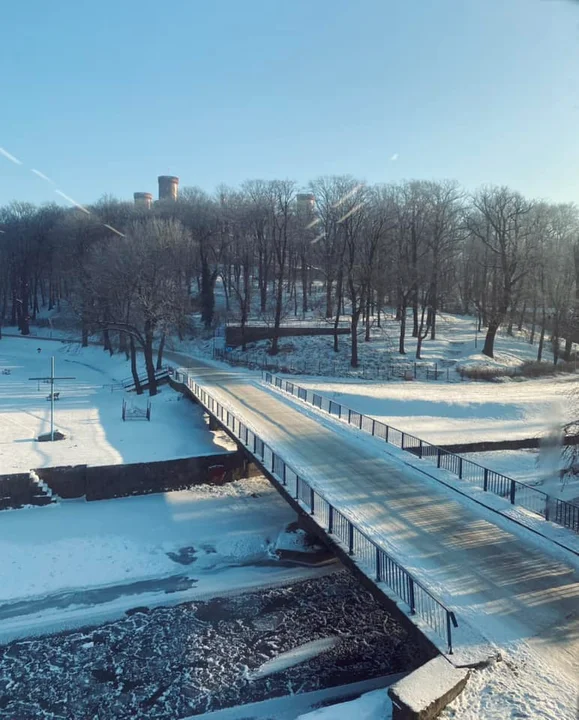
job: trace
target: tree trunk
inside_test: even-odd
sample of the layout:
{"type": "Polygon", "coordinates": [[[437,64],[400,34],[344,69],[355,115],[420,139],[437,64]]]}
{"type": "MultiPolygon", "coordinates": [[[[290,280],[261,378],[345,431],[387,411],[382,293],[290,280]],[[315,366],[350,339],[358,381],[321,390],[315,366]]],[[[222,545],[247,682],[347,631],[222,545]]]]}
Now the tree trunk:
{"type": "Polygon", "coordinates": [[[141,395],[143,391],[139,378],[138,374],[136,356],[136,351],[134,339],[132,335],[130,335],[130,351],[131,371],[137,395],[141,395]]]}
{"type": "Polygon", "coordinates": [[[277,285],[276,300],[274,322],[274,331],[272,341],[272,346],[270,350],[270,355],[277,355],[279,348],[279,330],[281,322],[281,318],[283,302],[283,269],[278,278],[277,285]]]}
{"type": "Polygon", "coordinates": [[[517,327],[519,332],[521,332],[522,331],[526,313],[527,309],[526,300],[525,302],[524,300],[522,309],[519,318],[518,326],[517,327]]]}
{"type": "Polygon", "coordinates": [[[152,327],[150,321],[145,321],[145,344],[143,349],[147,375],[149,388],[149,395],[153,396],[157,394],[157,380],[156,382],[153,354],[153,340],[154,332],[152,327]]]}
{"type": "Polygon", "coordinates": [[[418,294],[416,289],[415,294],[413,298],[412,306],[413,318],[413,326],[412,337],[417,337],[418,335],[419,322],[418,319],[418,294]]]}
{"type": "Polygon", "coordinates": [[[301,272],[302,294],[302,314],[304,318],[308,310],[308,272],[306,260],[305,252],[302,252],[301,259],[301,272]]]}
{"type": "Polygon", "coordinates": [[[103,349],[104,351],[108,351],[111,356],[113,355],[113,351],[112,344],[110,338],[109,330],[105,328],[103,331],[103,349]]]}
{"type": "Polygon", "coordinates": [[[405,341],[406,323],[407,309],[404,302],[400,308],[400,324],[399,347],[399,354],[405,355],[405,341]]]}
{"type": "Polygon", "coordinates": [[[360,314],[360,309],[354,309],[354,302],[353,302],[351,326],[351,366],[356,369],[359,365],[358,352],[358,340],[357,333],[360,314]]]}
{"type": "Polygon", "coordinates": [[[336,307],[336,311],[334,323],[334,334],[333,349],[336,354],[339,350],[338,336],[337,329],[338,329],[342,303],[343,281],[342,273],[343,272],[339,271],[336,287],[337,298],[336,307]]]}
{"type": "Polygon", "coordinates": [[[541,331],[539,341],[537,358],[537,362],[542,362],[542,355],[543,351],[546,326],[546,315],[545,308],[543,308],[542,316],[541,331]]]}
{"type": "Polygon", "coordinates": [[[333,284],[331,280],[327,278],[326,285],[326,318],[330,318],[333,316],[332,299],[332,288],[333,284]]]}
{"type": "Polygon", "coordinates": [[[431,302],[428,311],[428,318],[427,322],[430,323],[430,338],[432,341],[436,340],[436,317],[438,310],[438,277],[436,272],[432,283],[430,295],[431,302]]]}
{"type": "Polygon", "coordinates": [[[125,354],[126,360],[130,360],[130,353],[129,348],[127,342],[127,337],[125,333],[119,330],[119,352],[125,354]]]}
{"type": "Polygon", "coordinates": [[[370,342],[370,315],[371,317],[370,310],[370,295],[369,291],[367,295],[366,306],[366,311],[365,338],[365,342],[370,342]]]}
{"type": "Polygon", "coordinates": [[[207,261],[203,256],[202,260],[201,283],[201,319],[206,329],[210,328],[213,320],[215,300],[214,295],[214,290],[215,274],[211,272],[207,261]]]}
{"type": "Polygon", "coordinates": [[[417,360],[421,359],[421,352],[423,341],[428,335],[430,328],[430,321],[432,308],[423,304],[421,314],[419,330],[417,338],[416,358],[417,360]],[[425,314],[426,316],[426,326],[425,323],[425,314]]]}
{"type": "Polygon", "coordinates": [[[156,366],[156,370],[162,370],[163,354],[166,336],[166,332],[163,332],[161,338],[158,350],[156,366]]]}
{"type": "Polygon", "coordinates": [[[552,339],[551,337],[553,356],[553,360],[554,366],[558,364],[560,353],[560,325],[558,313],[555,313],[553,328],[552,339]]]}
{"type": "Polygon", "coordinates": [[[535,335],[536,329],[536,321],[537,307],[537,303],[535,299],[533,302],[532,325],[531,329],[531,333],[529,342],[530,344],[534,344],[535,335]]]}
{"type": "Polygon", "coordinates": [[[482,353],[488,357],[494,359],[494,345],[497,331],[499,327],[499,323],[495,321],[488,322],[489,323],[482,353]]]}

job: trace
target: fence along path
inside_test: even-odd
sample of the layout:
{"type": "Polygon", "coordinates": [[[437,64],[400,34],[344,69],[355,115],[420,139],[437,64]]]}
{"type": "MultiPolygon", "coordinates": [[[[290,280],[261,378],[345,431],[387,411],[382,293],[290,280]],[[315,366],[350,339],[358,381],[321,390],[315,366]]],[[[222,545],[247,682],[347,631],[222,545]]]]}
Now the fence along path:
{"type": "Polygon", "coordinates": [[[411,434],[400,430],[350,409],[320,394],[302,387],[290,381],[275,376],[267,371],[262,374],[265,382],[357,428],[411,453],[417,457],[431,463],[484,490],[509,500],[511,504],[520,506],[544,518],[573,531],[579,534],[579,506],[549,495],[534,487],[492,470],[456,454],[440,448],[411,434]]]}
{"type": "MultiPolygon", "coordinates": [[[[447,609],[455,613],[459,626],[452,631],[455,657],[481,659],[477,644],[460,640],[471,626],[478,638],[482,635],[496,641],[506,638],[525,640],[541,635],[549,646],[539,648],[552,667],[571,662],[579,675],[579,618],[576,612],[579,601],[579,576],[570,560],[561,559],[547,544],[539,545],[499,526],[456,498],[452,492],[435,484],[392,457],[377,454],[372,443],[365,444],[341,429],[322,424],[284,397],[274,393],[250,375],[216,367],[200,360],[185,360],[193,367],[181,372],[207,394],[206,401],[220,404],[227,424],[244,443],[246,429],[251,450],[252,433],[258,436],[256,453],[259,460],[263,441],[266,467],[285,462],[304,482],[294,489],[291,475],[285,479],[290,492],[297,490],[304,509],[311,508],[310,490],[314,490],[314,519],[330,524],[324,501],[335,508],[335,534],[348,540],[344,522],[357,526],[365,536],[404,569],[447,609]],[[557,629],[556,647],[550,645],[553,627],[557,629]],[[500,639],[494,632],[500,628],[500,639]]],[[[368,564],[372,562],[371,549],[363,552],[368,564]]],[[[375,565],[368,565],[370,575],[376,571],[375,565]]]]}
{"type": "Polygon", "coordinates": [[[410,615],[417,615],[445,642],[449,654],[453,653],[452,628],[458,627],[455,615],[360,528],[344,515],[278,455],[258,435],[186,373],[181,370],[176,373],[176,380],[185,384],[206,409],[222,422],[261,463],[264,468],[278,479],[289,495],[314,517],[319,525],[353,557],[364,572],[378,584],[385,583],[407,607],[410,615]]]}

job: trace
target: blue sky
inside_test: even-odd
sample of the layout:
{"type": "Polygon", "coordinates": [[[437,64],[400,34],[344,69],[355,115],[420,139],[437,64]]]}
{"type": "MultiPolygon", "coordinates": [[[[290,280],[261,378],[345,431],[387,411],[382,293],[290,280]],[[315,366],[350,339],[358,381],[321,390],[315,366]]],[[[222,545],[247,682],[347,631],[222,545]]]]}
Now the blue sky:
{"type": "Polygon", "coordinates": [[[0,205],[13,199],[64,202],[54,187],[86,204],[106,193],[129,199],[134,191],[157,191],[157,174],[178,174],[183,185],[198,185],[211,191],[221,182],[234,186],[247,178],[293,178],[302,186],[317,175],[349,173],[369,182],[387,182],[410,178],[454,178],[470,190],[483,183],[507,184],[531,196],[560,201],[579,201],[579,3],[566,0],[158,0],[24,0],[3,3],[0,51],[0,146],[23,162],[18,166],[0,154],[0,205]],[[56,187],[31,172],[31,167],[54,179],[56,187]]]}

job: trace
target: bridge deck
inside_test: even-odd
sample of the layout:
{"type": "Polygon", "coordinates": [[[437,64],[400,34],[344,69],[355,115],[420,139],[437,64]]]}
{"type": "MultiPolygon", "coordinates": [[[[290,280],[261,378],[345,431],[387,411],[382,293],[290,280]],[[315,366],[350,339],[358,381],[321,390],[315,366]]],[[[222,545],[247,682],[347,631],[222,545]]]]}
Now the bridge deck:
{"type": "Polygon", "coordinates": [[[575,556],[549,546],[548,541],[535,539],[523,529],[506,531],[494,523],[492,514],[405,466],[370,442],[359,439],[355,434],[302,411],[297,405],[269,390],[249,375],[219,369],[188,358],[176,356],[209,392],[229,406],[325,497],[381,544],[456,613],[459,622],[464,621],[498,646],[523,641],[549,671],[559,670],[574,684],[579,676],[579,574],[575,556]]]}

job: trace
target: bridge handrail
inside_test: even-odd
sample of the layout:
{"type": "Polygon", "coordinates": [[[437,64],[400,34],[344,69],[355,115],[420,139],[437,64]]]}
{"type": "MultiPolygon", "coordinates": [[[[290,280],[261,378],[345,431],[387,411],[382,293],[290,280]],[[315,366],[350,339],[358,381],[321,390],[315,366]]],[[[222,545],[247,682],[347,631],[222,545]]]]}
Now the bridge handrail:
{"type": "Polygon", "coordinates": [[[206,409],[225,425],[260,462],[264,469],[278,479],[289,494],[314,517],[329,535],[335,536],[351,556],[357,556],[361,565],[369,568],[376,582],[385,584],[408,606],[410,615],[419,615],[447,645],[449,655],[453,652],[452,628],[458,627],[455,614],[449,609],[380,546],[305,480],[266,443],[233,413],[196,382],[184,369],[180,368],[175,373],[175,381],[184,384],[206,409]]]}
{"type": "Polygon", "coordinates": [[[554,523],[579,533],[579,506],[552,496],[530,485],[490,469],[475,462],[425,441],[411,434],[388,425],[349,408],[319,393],[302,387],[293,382],[276,376],[270,372],[261,372],[265,382],[303,401],[316,407],[320,410],[406,451],[423,460],[436,463],[437,468],[448,470],[460,479],[474,484],[485,492],[489,492],[509,500],[512,505],[516,504],[554,523]]]}
{"type": "MultiPolygon", "coordinates": [[[[164,378],[169,376],[170,372],[169,366],[164,366],[160,369],[155,371],[155,378],[158,380],[164,379],[164,378]]],[[[128,376],[120,381],[120,385],[125,389],[134,385],[135,383],[133,376],[128,376]]],[[[139,382],[144,384],[144,383],[148,382],[148,374],[145,372],[138,376],[139,382]]]]}

